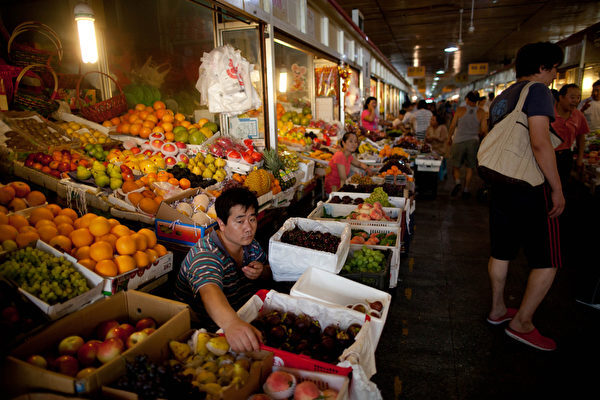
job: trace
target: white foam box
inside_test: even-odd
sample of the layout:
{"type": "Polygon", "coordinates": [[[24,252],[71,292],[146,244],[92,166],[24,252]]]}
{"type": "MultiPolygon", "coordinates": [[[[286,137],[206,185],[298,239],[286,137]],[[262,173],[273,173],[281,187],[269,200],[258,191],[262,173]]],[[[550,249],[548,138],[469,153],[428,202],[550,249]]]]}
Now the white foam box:
{"type": "MultiPolygon", "coordinates": [[[[369,234],[374,233],[394,233],[397,237],[395,244],[393,246],[375,245],[366,245],[369,248],[379,250],[392,250],[392,256],[390,270],[391,274],[390,279],[390,288],[396,287],[401,254],[402,227],[393,227],[371,226],[365,225],[363,226],[352,226],[352,230],[363,230],[369,234]]],[[[364,244],[356,244],[350,243],[350,250],[357,250],[365,246],[364,244]]]]}
{"type": "MultiPolygon", "coordinates": [[[[372,341],[374,345],[375,350],[376,348],[385,324],[391,302],[391,295],[388,293],[317,268],[308,268],[293,286],[290,291],[290,296],[305,298],[331,305],[344,307],[358,303],[380,301],[383,305],[380,318],[370,316],[372,325],[371,330],[372,341]]],[[[352,312],[358,312],[351,309],[352,312]]]]}
{"type": "Polygon", "coordinates": [[[27,298],[53,320],[57,319],[78,310],[88,304],[96,301],[102,298],[102,289],[104,278],[103,278],[80,264],[71,256],[57,250],[40,240],[37,240],[34,247],[57,257],[63,257],[73,264],[76,270],[80,272],[85,278],[90,289],[83,293],[62,303],[51,305],[45,302],[19,287],[19,291],[24,294],[27,298]]]}
{"type": "MultiPolygon", "coordinates": [[[[334,196],[338,196],[341,198],[347,196],[353,199],[361,198],[364,199],[368,198],[372,194],[368,193],[342,192],[331,192],[328,199],[325,203],[331,203],[331,200],[334,196]]],[[[401,197],[388,197],[388,201],[395,207],[404,209],[408,199],[401,197]]],[[[332,203],[333,204],[340,204],[338,203],[332,203]]]]}
{"type": "Polygon", "coordinates": [[[306,381],[311,381],[322,391],[329,389],[333,389],[338,392],[338,396],[334,400],[348,400],[349,396],[349,378],[345,376],[322,372],[302,370],[303,369],[289,368],[278,366],[274,366],[272,371],[283,371],[291,374],[296,378],[297,384],[306,381]]]}
{"type": "Polygon", "coordinates": [[[313,266],[335,273],[339,272],[342,268],[349,250],[351,229],[349,225],[343,222],[319,221],[302,218],[289,218],[275,234],[269,239],[269,262],[275,281],[296,281],[308,267],[313,266]],[[328,232],[341,238],[336,253],[315,250],[281,242],[281,238],[284,232],[295,228],[296,226],[304,231],[315,231],[328,232]]]}
{"type": "Polygon", "coordinates": [[[107,296],[113,295],[119,291],[130,289],[136,289],[150,281],[158,278],[173,270],[173,252],[168,252],[167,254],[157,259],[147,268],[137,268],[131,271],[112,277],[105,278],[103,288],[103,294],[107,296]]]}
{"type": "Polygon", "coordinates": [[[299,178],[299,183],[302,183],[307,182],[313,179],[314,178],[315,162],[312,160],[305,159],[307,160],[300,161],[298,164],[298,171],[300,171],[304,174],[299,178]]]}
{"type": "Polygon", "coordinates": [[[350,224],[352,226],[373,226],[394,227],[401,226],[402,214],[403,209],[397,208],[392,208],[384,207],[382,208],[386,215],[391,218],[391,221],[385,220],[365,220],[347,219],[346,217],[357,209],[357,205],[324,203],[320,201],[312,212],[308,216],[309,219],[324,221],[332,221],[336,218],[341,217],[343,222],[350,224]],[[326,212],[330,217],[324,216],[326,212]]]}

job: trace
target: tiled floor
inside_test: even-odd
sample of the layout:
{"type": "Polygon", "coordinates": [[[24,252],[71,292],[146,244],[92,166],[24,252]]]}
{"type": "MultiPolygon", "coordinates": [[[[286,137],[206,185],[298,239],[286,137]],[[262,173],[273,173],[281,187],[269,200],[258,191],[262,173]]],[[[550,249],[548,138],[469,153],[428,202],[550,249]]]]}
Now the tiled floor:
{"type": "MultiPolygon", "coordinates": [[[[570,208],[569,223],[561,232],[568,259],[534,318],[534,322],[542,333],[554,338],[558,344],[558,350],[552,353],[538,351],[516,342],[505,335],[502,326],[494,327],[484,322],[491,302],[487,271],[489,249],[487,205],[478,201],[474,196],[467,200],[450,198],[451,182],[441,183],[436,199],[418,198],[415,216],[415,229],[408,256],[401,263],[400,276],[402,280],[393,294],[393,302],[377,351],[377,374],[371,379],[378,385],[384,399],[435,399],[600,398],[600,386],[596,385],[600,362],[600,311],[576,302],[576,297],[589,298],[600,272],[600,259],[598,251],[599,201],[579,191],[568,198],[570,208]],[[586,270],[590,277],[581,282],[586,270]]],[[[524,258],[520,256],[510,267],[506,291],[508,306],[518,307],[529,271],[524,258]]]]}

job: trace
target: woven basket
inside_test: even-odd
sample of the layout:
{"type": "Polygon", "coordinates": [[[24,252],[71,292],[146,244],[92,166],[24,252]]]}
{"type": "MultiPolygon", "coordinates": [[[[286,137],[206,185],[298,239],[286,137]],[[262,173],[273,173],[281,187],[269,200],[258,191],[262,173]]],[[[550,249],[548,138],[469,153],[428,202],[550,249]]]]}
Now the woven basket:
{"type": "Polygon", "coordinates": [[[15,78],[18,76],[22,69],[21,67],[14,66],[6,64],[0,64],[0,77],[3,81],[5,90],[9,105],[12,101],[13,95],[14,90],[13,85],[15,78]]]}
{"type": "Polygon", "coordinates": [[[53,56],[56,56],[59,63],[62,59],[63,53],[62,45],[56,32],[46,25],[35,21],[28,21],[17,26],[12,33],[8,41],[7,52],[13,64],[23,67],[33,64],[49,65],[53,56]],[[18,43],[14,40],[21,34],[30,31],[34,31],[44,36],[51,41],[57,51],[51,51],[35,48],[29,45],[21,43],[18,43]]]}
{"type": "Polygon", "coordinates": [[[100,123],[123,114],[128,110],[126,97],[121,87],[117,81],[109,75],[99,71],[90,71],[83,75],[77,83],[76,89],[77,103],[79,107],[79,111],[82,116],[87,119],[94,122],[100,123]],[[114,96],[109,99],[102,101],[90,106],[85,106],[82,99],[80,97],[80,84],[87,75],[92,73],[97,73],[105,76],[111,79],[116,85],[119,90],[120,94],[114,96]]]}
{"type": "MultiPolygon", "coordinates": [[[[27,110],[34,111],[45,117],[57,110],[59,106],[58,102],[54,101],[57,95],[58,85],[58,79],[53,69],[49,65],[35,64],[24,67],[17,77],[14,88],[13,107],[20,110],[27,110]],[[51,95],[48,97],[44,91],[37,92],[24,90],[19,91],[19,85],[22,78],[28,70],[34,68],[40,67],[48,69],[54,77],[54,87],[51,95]]],[[[44,81],[40,78],[40,82],[44,81]]]]}

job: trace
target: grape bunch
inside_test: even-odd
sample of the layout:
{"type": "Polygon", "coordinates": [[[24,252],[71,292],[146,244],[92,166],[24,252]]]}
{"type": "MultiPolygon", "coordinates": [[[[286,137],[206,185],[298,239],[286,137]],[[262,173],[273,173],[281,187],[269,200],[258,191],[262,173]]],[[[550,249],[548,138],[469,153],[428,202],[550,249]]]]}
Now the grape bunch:
{"type": "Polygon", "coordinates": [[[281,238],[281,242],[308,248],[320,251],[324,251],[336,254],[339,243],[342,239],[328,232],[310,231],[306,232],[297,227],[296,228],[284,232],[281,238]]]}
{"type": "Polygon", "coordinates": [[[375,273],[383,271],[385,268],[385,256],[382,251],[366,248],[368,247],[363,247],[362,249],[354,252],[352,257],[348,260],[346,262],[343,268],[344,271],[350,273],[364,272],[375,273]]]}
{"type": "Polygon", "coordinates": [[[381,207],[392,207],[393,205],[389,202],[389,198],[387,194],[381,187],[376,187],[369,197],[364,201],[371,204],[375,204],[373,203],[378,202],[383,206],[381,207]]]}
{"type": "Polygon", "coordinates": [[[57,257],[38,249],[28,247],[14,251],[4,263],[0,265],[0,275],[14,281],[24,290],[51,305],[66,301],[89,290],[85,277],[67,260],[63,257],[57,257]]]}

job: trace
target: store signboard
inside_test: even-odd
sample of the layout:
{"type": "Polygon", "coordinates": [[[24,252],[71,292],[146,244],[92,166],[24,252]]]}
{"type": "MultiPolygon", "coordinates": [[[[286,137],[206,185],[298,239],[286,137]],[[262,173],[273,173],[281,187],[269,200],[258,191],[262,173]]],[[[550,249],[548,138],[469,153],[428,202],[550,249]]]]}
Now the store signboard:
{"type": "Polygon", "coordinates": [[[468,65],[468,75],[486,75],[488,72],[488,63],[472,63],[468,65]]]}
{"type": "Polygon", "coordinates": [[[426,87],[426,82],[425,78],[415,78],[414,80],[413,78],[413,83],[419,90],[421,89],[425,89],[426,87]]]}
{"type": "Polygon", "coordinates": [[[442,92],[444,93],[448,93],[453,91],[454,89],[455,91],[455,88],[451,86],[446,86],[442,88],[442,92]]]}
{"type": "Polygon", "coordinates": [[[407,72],[407,76],[410,77],[424,77],[425,75],[425,66],[420,66],[416,67],[408,67],[407,72]]]}
{"type": "Polygon", "coordinates": [[[249,138],[254,139],[259,137],[258,118],[236,118],[234,117],[229,119],[230,123],[230,131],[235,137],[240,138],[249,138]]]}

